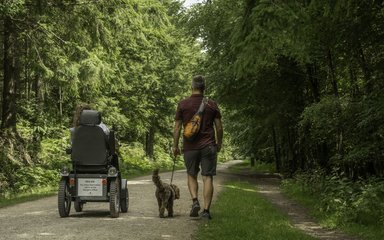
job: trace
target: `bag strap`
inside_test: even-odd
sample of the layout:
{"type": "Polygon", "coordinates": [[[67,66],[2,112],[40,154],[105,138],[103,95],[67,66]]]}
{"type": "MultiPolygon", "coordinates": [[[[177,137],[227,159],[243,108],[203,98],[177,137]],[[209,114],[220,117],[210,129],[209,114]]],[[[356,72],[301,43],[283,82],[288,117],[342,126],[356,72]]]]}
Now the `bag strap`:
{"type": "Polygon", "coordinates": [[[201,104],[202,106],[203,104],[202,108],[201,117],[202,115],[201,123],[202,121],[201,127],[199,133],[203,130],[201,129],[205,129],[205,123],[204,118],[206,105],[208,104],[208,98],[204,97],[201,104]]]}
{"type": "Polygon", "coordinates": [[[204,97],[203,97],[202,101],[198,110],[198,112],[199,114],[203,113],[208,102],[208,98],[204,97]]]}

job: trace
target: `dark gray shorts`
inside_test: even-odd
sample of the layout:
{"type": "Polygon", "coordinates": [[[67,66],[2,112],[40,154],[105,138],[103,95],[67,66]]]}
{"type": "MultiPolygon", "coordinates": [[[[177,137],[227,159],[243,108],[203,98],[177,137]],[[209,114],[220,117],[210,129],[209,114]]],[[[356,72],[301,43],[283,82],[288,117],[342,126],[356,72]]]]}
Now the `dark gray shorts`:
{"type": "Polygon", "coordinates": [[[187,171],[188,174],[192,176],[197,177],[198,174],[200,170],[200,164],[201,166],[201,171],[202,169],[201,175],[206,176],[212,176],[216,175],[217,155],[217,147],[212,145],[204,148],[203,149],[186,151],[184,153],[184,161],[187,171]]]}

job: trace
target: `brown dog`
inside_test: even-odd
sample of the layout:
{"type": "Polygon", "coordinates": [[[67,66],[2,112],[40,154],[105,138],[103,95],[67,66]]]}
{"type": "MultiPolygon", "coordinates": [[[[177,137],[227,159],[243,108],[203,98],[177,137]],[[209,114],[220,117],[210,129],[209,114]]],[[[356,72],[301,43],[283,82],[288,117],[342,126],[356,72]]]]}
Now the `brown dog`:
{"type": "Polygon", "coordinates": [[[179,199],[180,197],[180,191],[178,187],[176,185],[172,184],[163,183],[160,179],[159,173],[159,169],[154,169],[152,179],[156,187],[156,190],[155,195],[158,202],[159,212],[160,219],[165,217],[164,214],[166,208],[168,212],[168,217],[173,217],[173,203],[175,199],[179,199]]]}

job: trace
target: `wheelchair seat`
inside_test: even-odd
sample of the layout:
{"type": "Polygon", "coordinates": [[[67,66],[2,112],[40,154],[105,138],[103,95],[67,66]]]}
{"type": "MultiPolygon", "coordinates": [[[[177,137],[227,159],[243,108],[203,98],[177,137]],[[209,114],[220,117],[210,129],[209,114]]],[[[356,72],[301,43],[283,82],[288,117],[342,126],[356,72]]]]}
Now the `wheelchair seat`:
{"type": "Polygon", "coordinates": [[[110,165],[113,153],[109,150],[114,147],[114,135],[107,136],[103,130],[99,125],[101,122],[101,113],[93,110],[83,110],[80,116],[80,125],[75,128],[73,134],[72,151],[71,158],[75,172],[90,173],[105,173],[108,169],[108,165],[110,165]]]}

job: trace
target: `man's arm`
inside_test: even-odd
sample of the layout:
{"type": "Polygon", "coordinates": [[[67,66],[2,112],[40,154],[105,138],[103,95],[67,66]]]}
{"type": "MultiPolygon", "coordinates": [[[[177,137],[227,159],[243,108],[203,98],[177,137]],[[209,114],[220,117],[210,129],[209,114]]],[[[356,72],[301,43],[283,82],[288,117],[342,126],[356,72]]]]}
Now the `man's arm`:
{"type": "Polygon", "coordinates": [[[172,148],[174,156],[180,155],[180,150],[178,146],[180,136],[182,125],[182,120],[176,120],[175,123],[173,135],[173,148],[172,148]]]}
{"type": "Polygon", "coordinates": [[[217,147],[217,151],[220,152],[222,144],[223,133],[223,129],[221,119],[219,118],[215,118],[214,121],[216,133],[217,141],[216,139],[217,147]]]}

